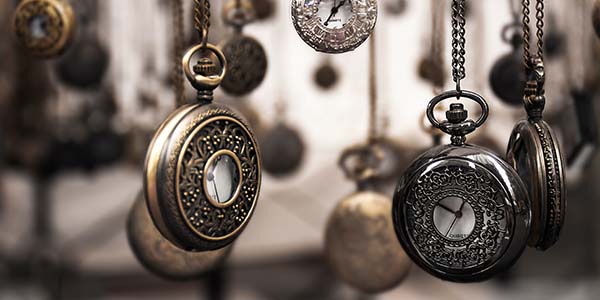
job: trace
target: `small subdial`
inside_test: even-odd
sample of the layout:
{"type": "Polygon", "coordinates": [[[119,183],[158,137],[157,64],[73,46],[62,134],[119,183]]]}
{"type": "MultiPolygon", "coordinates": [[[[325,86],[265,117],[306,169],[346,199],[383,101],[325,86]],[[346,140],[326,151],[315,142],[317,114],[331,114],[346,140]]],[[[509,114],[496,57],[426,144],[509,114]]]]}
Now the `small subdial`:
{"type": "Polygon", "coordinates": [[[318,10],[318,14],[321,20],[321,22],[326,28],[333,29],[340,29],[349,21],[352,16],[352,7],[351,0],[323,0],[319,2],[318,10]]]}

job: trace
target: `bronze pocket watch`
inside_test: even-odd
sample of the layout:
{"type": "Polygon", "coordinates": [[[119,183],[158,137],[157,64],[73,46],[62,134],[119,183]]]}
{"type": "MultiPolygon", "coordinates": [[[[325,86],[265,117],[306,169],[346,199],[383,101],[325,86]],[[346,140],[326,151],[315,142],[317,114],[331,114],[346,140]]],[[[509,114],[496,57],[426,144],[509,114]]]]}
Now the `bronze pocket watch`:
{"type": "Polygon", "coordinates": [[[254,135],[244,119],[227,107],[212,103],[212,90],[216,88],[224,77],[227,67],[226,59],[222,52],[211,44],[199,44],[188,50],[183,57],[183,69],[187,78],[198,91],[198,103],[182,106],[171,114],[158,129],[151,143],[147,154],[144,179],[145,185],[145,194],[152,218],[160,232],[175,245],[186,250],[202,251],[219,249],[231,243],[242,231],[251,217],[257,202],[261,180],[261,171],[259,151],[254,135]],[[193,68],[189,65],[197,55],[201,56],[193,68]],[[217,56],[221,71],[211,59],[211,56],[217,56]]]}
{"type": "Polygon", "coordinates": [[[410,260],[395,238],[391,214],[392,206],[390,198],[373,190],[374,178],[376,174],[376,165],[380,163],[380,154],[376,148],[367,147],[353,147],[345,150],[340,159],[339,164],[349,178],[357,182],[359,190],[340,201],[328,218],[325,234],[325,248],[326,256],[332,268],[341,279],[352,286],[366,293],[379,293],[394,288],[408,275],[412,265],[410,260]]]}
{"type": "Polygon", "coordinates": [[[306,43],[317,51],[328,53],[341,53],[351,51],[355,49],[363,43],[370,35],[373,31],[377,20],[378,8],[376,0],[292,0],[292,21],[298,34],[306,43]]]}
{"type": "MultiPolygon", "coordinates": [[[[523,102],[529,118],[518,123],[513,130],[509,143],[507,153],[507,159],[517,171],[527,186],[532,204],[532,230],[528,245],[544,251],[557,242],[564,221],[566,205],[565,188],[564,163],[558,141],[551,128],[543,119],[543,112],[546,102],[544,86],[546,81],[542,47],[542,41],[538,40],[538,51],[536,55],[531,55],[528,45],[525,45],[526,61],[524,68],[527,72],[527,87],[524,92],[523,102]]],[[[543,24],[543,6],[536,5],[537,12],[536,16],[538,24],[543,24]]],[[[538,25],[537,30],[537,37],[543,37],[543,27],[538,25]]],[[[529,28],[527,27],[524,35],[529,37],[529,28]]]]}
{"type": "Polygon", "coordinates": [[[231,251],[231,246],[212,251],[198,252],[191,252],[183,250],[174,246],[158,232],[148,212],[143,193],[139,193],[132,207],[128,217],[126,231],[129,244],[135,256],[142,265],[151,272],[167,279],[182,280],[187,280],[196,278],[202,275],[221,264],[231,251]]]}
{"type": "Polygon", "coordinates": [[[66,48],[71,40],[74,31],[75,21],[72,8],[67,0],[23,0],[17,7],[14,15],[13,22],[14,30],[18,41],[31,55],[43,58],[50,58],[61,54],[66,48]]]}
{"type": "Polygon", "coordinates": [[[249,0],[244,1],[240,0],[231,0],[224,6],[223,15],[225,22],[234,28],[234,34],[221,45],[220,47],[227,59],[229,68],[221,84],[224,91],[232,95],[239,96],[248,94],[255,90],[263,81],[266,75],[268,65],[266,53],[261,44],[255,39],[242,33],[243,27],[254,19],[254,10],[252,4],[249,0]]]}
{"type": "Polygon", "coordinates": [[[378,293],[391,289],[400,283],[409,273],[412,263],[402,248],[396,241],[391,214],[391,199],[373,190],[380,176],[379,172],[385,154],[376,142],[377,133],[376,114],[377,108],[376,85],[376,70],[375,41],[374,36],[370,39],[369,72],[370,108],[368,142],[363,145],[346,149],[342,154],[338,162],[346,177],[356,182],[358,187],[358,191],[340,201],[331,214],[328,220],[325,232],[325,254],[332,268],[343,281],[366,293],[378,293]]]}

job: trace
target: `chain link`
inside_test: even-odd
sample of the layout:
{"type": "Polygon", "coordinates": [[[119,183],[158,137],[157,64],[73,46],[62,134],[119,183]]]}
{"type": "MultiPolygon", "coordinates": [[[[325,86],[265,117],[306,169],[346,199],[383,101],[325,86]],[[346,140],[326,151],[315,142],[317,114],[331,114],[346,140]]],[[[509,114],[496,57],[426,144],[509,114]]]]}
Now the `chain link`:
{"type": "Polygon", "coordinates": [[[453,72],[452,70],[453,79],[456,84],[457,91],[461,92],[461,86],[460,84],[461,80],[465,78],[466,74],[465,68],[466,42],[465,34],[466,34],[465,0],[453,0],[452,5],[452,64],[453,72]]]}
{"type": "MultiPolygon", "coordinates": [[[[523,42],[524,50],[523,54],[524,64],[528,70],[531,68],[531,39],[530,24],[531,20],[530,15],[531,14],[530,7],[531,4],[529,0],[522,0],[523,10],[523,42]]],[[[543,51],[544,43],[543,39],[544,35],[544,10],[545,6],[544,4],[544,0],[536,0],[536,15],[535,13],[536,23],[537,55],[543,62],[543,51]]]]}
{"type": "Polygon", "coordinates": [[[199,35],[201,41],[204,46],[207,44],[209,27],[210,27],[210,0],[194,0],[194,24],[195,28],[199,35]]]}
{"type": "Polygon", "coordinates": [[[183,0],[172,0],[172,9],[173,25],[175,33],[173,37],[173,52],[172,83],[175,91],[176,103],[177,106],[181,106],[185,103],[184,96],[184,89],[183,68],[181,62],[182,56],[184,49],[184,41],[183,8],[183,0]]]}

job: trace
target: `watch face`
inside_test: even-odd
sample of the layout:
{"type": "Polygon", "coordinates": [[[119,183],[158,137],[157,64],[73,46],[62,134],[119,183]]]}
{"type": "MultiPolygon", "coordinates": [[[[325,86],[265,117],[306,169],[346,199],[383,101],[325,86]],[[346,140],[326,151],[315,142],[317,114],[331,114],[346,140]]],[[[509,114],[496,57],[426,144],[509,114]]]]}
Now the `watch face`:
{"type": "Polygon", "coordinates": [[[318,15],[320,19],[320,23],[326,28],[331,29],[340,29],[347,24],[350,20],[352,16],[352,3],[348,0],[321,0],[318,5],[318,15]]]}
{"type": "Polygon", "coordinates": [[[373,30],[377,19],[377,4],[376,0],[293,0],[292,7],[292,19],[296,29],[301,38],[309,45],[318,51],[329,53],[340,53],[353,50],[364,42],[369,36],[373,30]]]}

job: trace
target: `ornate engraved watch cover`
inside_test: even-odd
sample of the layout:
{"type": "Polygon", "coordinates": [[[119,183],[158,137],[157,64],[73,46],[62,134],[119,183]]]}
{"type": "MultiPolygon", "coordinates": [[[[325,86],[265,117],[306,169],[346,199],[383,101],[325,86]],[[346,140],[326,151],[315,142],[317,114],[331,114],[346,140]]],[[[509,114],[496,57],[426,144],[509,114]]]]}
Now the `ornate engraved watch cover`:
{"type": "Polygon", "coordinates": [[[250,219],[257,202],[261,180],[260,158],[256,140],[245,120],[226,106],[212,104],[212,90],[217,87],[223,78],[227,67],[226,59],[220,50],[211,44],[199,44],[188,50],[183,58],[183,69],[187,78],[198,91],[198,103],[183,106],[172,113],[160,127],[154,136],[147,154],[145,172],[145,194],[152,218],[160,232],[175,245],[186,250],[202,251],[219,249],[229,244],[239,235],[250,219]],[[195,56],[200,56],[197,64],[192,68],[190,64],[195,56]],[[212,59],[213,55],[217,57],[220,64],[220,72],[212,59]]]}
{"type": "Polygon", "coordinates": [[[72,7],[66,0],[24,0],[17,7],[14,15],[13,24],[15,33],[18,41],[29,53],[35,56],[45,58],[55,57],[63,52],[71,40],[74,31],[75,23],[72,7]]]}
{"type": "Polygon", "coordinates": [[[465,135],[473,131],[487,119],[488,107],[482,97],[469,91],[451,91],[438,96],[431,101],[428,110],[428,116],[433,125],[452,136],[452,144],[436,147],[424,153],[411,164],[400,180],[394,197],[393,214],[396,232],[402,245],[414,262],[431,274],[445,280],[460,282],[482,281],[489,278],[511,266],[525,248],[530,226],[530,212],[526,188],[516,173],[508,164],[486,149],[477,146],[465,144],[465,135]],[[483,114],[477,121],[467,120],[467,112],[460,103],[452,104],[446,115],[448,120],[440,123],[433,117],[433,109],[440,101],[459,96],[477,101],[482,107],[483,114]]]}
{"type": "Polygon", "coordinates": [[[376,0],[292,0],[292,20],[297,32],[303,40],[317,51],[328,53],[341,53],[351,51],[355,49],[363,43],[370,35],[374,29],[377,19],[378,8],[376,0]]]}

